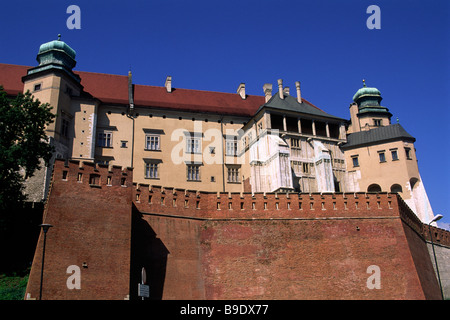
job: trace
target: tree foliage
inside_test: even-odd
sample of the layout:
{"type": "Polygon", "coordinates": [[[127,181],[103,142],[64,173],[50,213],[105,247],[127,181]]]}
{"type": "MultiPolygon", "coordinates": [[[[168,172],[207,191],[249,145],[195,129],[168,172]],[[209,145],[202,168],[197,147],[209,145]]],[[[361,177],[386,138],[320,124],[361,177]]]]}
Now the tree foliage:
{"type": "Polygon", "coordinates": [[[23,195],[24,181],[33,175],[35,171],[41,167],[41,159],[47,166],[52,156],[53,148],[49,143],[45,130],[48,125],[52,123],[55,116],[51,111],[52,107],[47,103],[42,104],[39,100],[35,100],[29,91],[24,94],[20,93],[14,98],[9,98],[0,85],[0,209],[3,209],[15,203],[25,200],[27,196],[23,195]]]}

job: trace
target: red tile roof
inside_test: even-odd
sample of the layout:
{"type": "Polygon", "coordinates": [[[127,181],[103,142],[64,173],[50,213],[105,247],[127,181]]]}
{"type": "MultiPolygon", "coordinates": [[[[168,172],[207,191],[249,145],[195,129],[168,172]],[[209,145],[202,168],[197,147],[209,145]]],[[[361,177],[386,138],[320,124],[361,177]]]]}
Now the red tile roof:
{"type": "MultiPolygon", "coordinates": [[[[184,111],[230,115],[245,116],[251,117],[255,114],[259,107],[265,103],[265,96],[247,95],[246,99],[242,99],[239,94],[173,88],[171,93],[167,92],[165,87],[161,87],[141,85],[134,85],[134,104],[137,106],[145,106],[184,111]]],[[[128,104],[128,76],[76,71],[75,73],[81,77],[81,83],[84,87],[84,90],[104,103],[119,104],[128,104]]],[[[27,70],[32,67],[4,64],[0,64],[0,83],[8,93],[13,95],[23,91],[23,84],[21,78],[27,74],[27,70]]]]}
{"type": "Polygon", "coordinates": [[[16,95],[20,92],[23,92],[23,88],[22,77],[27,74],[27,70],[31,67],[17,65],[5,64],[0,63],[0,84],[8,94],[12,95],[16,95]]]}

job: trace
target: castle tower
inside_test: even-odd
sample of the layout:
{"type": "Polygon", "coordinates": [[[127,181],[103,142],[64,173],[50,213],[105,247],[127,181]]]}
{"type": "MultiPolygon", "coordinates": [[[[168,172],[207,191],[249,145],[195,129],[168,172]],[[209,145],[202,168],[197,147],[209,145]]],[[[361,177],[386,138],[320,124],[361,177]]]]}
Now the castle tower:
{"type": "Polygon", "coordinates": [[[350,187],[353,191],[374,192],[398,192],[408,205],[418,216],[425,223],[431,220],[434,216],[419,172],[414,144],[415,140],[399,123],[391,124],[390,119],[392,115],[387,108],[380,105],[382,98],[379,89],[366,87],[364,81],[364,86],[357,91],[353,97],[354,103],[350,106],[351,124],[348,131],[347,142],[341,147],[345,154],[350,187]]]}
{"type": "MultiPolygon", "coordinates": [[[[82,154],[83,160],[92,160],[94,147],[89,144],[94,142],[97,103],[83,91],[80,76],[72,71],[76,64],[76,52],[67,44],[61,40],[62,36],[58,35],[58,39],[50,41],[41,45],[36,58],[38,66],[28,69],[27,74],[22,79],[24,92],[29,90],[36,99],[43,103],[50,103],[52,111],[56,116],[53,123],[46,128],[46,133],[55,149],[54,157],[50,160],[51,165],[55,158],[69,159],[82,154]],[[75,121],[79,127],[84,126],[86,134],[82,137],[74,137],[75,121]],[[88,111],[80,118],[81,104],[86,104],[88,111]],[[80,145],[87,146],[89,151],[83,153],[78,150],[80,145]],[[85,140],[79,142],[80,138],[85,140]]],[[[30,201],[37,202],[42,201],[47,195],[51,171],[51,167],[42,169],[26,182],[26,192],[30,201]]]]}
{"type": "Polygon", "coordinates": [[[380,91],[376,88],[366,86],[365,80],[363,80],[363,87],[358,90],[353,97],[354,102],[350,105],[351,123],[349,129],[349,133],[356,132],[364,130],[365,131],[375,127],[386,126],[391,124],[390,120],[392,115],[387,108],[380,105],[382,99],[380,91]]]}
{"type": "Polygon", "coordinates": [[[38,66],[28,70],[27,75],[22,78],[24,85],[24,92],[28,90],[34,95],[34,97],[44,103],[48,103],[53,107],[53,111],[56,116],[55,121],[47,129],[47,135],[53,139],[55,143],[56,152],[66,159],[69,155],[69,134],[71,118],[70,112],[71,96],[79,96],[82,89],[80,77],[72,71],[76,64],[75,56],[76,52],[68,45],[60,39],[60,35],[58,35],[58,39],[42,44],[37,55],[38,66]]]}

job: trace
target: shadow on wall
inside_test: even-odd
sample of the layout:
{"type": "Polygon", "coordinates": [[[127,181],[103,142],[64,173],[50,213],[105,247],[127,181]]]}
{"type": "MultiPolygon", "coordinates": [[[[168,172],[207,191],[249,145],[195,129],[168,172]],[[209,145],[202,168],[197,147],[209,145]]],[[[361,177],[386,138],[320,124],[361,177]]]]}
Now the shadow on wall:
{"type": "Polygon", "coordinates": [[[157,236],[155,232],[149,224],[143,219],[141,214],[133,203],[132,218],[131,247],[130,294],[130,299],[134,300],[142,298],[138,296],[138,284],[141,283],[141,267],[145,267],[147,280],[145,284],[149,285],[150,296],[149,300],[161,300],[163,295],[163,291],[166,272],[167,256],[170,253],[162,241],[157,236]]]}

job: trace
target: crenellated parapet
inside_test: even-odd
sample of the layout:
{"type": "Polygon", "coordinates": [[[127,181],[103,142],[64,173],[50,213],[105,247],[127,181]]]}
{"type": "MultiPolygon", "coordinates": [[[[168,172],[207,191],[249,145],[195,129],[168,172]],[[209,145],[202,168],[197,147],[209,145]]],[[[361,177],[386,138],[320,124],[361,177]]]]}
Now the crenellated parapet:
{"type": "Polygon", "coordinates": [[[92,188],[117,187],[132,187],[132,168],[123,168],[120,166],[96,164],[92,162],[73,160],[68,160],[56,159],[54,166],[53,180],[64,181],[70,183],[75,183],[81,187],[92,188]]]}
{"type": "MultiPolygon", "coordinates": [[[[334,219],[349,218],[354,219],[377,218],[399,218],[413,229],[417,233],[428,237],[428,229],[396,193],[367,193],[363,192],[349,193],[248,193],[210,192],[134,183],[132,169],[118,166],[97,164],[72,160],[65,161],[59,159],[55,161],[52,183],[69,186],[68,190],[83,192],[98,190],[93,193],[107,191],[111,198],[116,191],[117,197],[129,197],[139,211],[143,213],[163,215],[196,219],[323,219],[334,219]]],[[[444,232],[438,232],[440,239],[448,239],[448,234],[444,232]]]]}
{"type": "Polygon", "coordinates": [[[368,217],[389,217],[398,216],[398,198],[396,194],[390,193],[311,193],[307,194],[301,193],[247,193],[207,192],[162,187],[143,184],[135,184],[133,200],[137,208],[142,212],[207,219],[289,219],[293,218],[304,219],[336,218],[343,217],[363,218],[368,217]]]}
{"type": "Polygon", "coordinates": [[[131,200],[140,211],[144,213],[162,214],[203,219],[306,219],[339,218],[397,217],[399,216],[417,232],[422,234],[422,225],[420,221],[401,198],[395,193],[288,193],[244,193],[210,192],[182,189],[145,184],[133,183],[132,169],[118,166],[97,164],[72,160],[65,161],[58,159],[55,163],[53,181],[59,183],[70,184],[81,190],[105,189],[126,188],[131,192],[131,200]]]}

